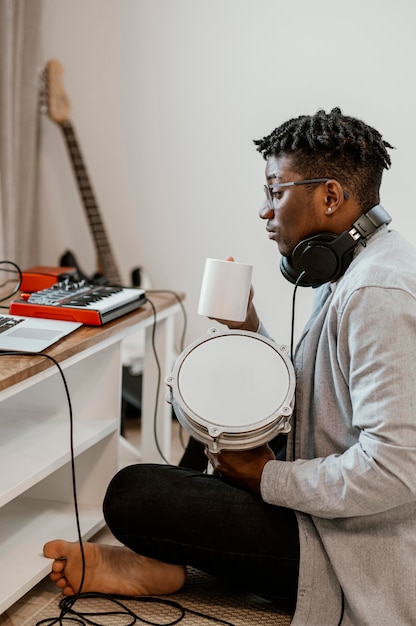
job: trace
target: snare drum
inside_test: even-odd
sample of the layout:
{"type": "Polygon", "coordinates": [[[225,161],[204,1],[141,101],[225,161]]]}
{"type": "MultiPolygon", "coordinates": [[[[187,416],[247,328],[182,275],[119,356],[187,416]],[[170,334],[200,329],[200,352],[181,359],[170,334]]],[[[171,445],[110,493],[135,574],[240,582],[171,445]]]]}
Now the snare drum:
{"type": "Polygon", "coordinates": [[[212,327],[204,337],[198,339],[187,347],[177,359],[171,375],[165,381],[169,389],[168,402],[172,404],[178,420],[191,436],[208,446],[211,451],[217,452],[222,449],[241,450],[253,448],[269,441],[278,434],[289,433],[295,387],[295,375],[287,346],[277,344],[261,335],[247,331],[233,330],[222,332],[212,327]]]}

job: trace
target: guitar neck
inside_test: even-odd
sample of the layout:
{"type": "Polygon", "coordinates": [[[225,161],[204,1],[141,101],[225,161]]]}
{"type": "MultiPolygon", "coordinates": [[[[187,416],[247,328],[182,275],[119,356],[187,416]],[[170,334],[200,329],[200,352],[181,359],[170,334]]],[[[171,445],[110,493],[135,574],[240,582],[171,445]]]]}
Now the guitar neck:
{"type": "Polygon", "coordinates": [[[93,237],[97,255],[99,273],[107,277],[110,282],[116,284],[121,284],[120,276],[118,271],[107,235],[102,221],[89,178],[80,150],[74,129],[70,121],[63,121],[59,124],[63,132],[73,168],[77,181],[80,193],[89,224],[93,237]]]}

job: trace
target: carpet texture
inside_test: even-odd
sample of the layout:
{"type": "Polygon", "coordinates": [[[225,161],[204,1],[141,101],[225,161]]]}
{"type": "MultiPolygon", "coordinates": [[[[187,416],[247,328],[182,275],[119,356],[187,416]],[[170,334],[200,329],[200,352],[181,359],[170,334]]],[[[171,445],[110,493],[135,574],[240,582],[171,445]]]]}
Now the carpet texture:
{"type": "Polygon", "coordinates": [[[69,613],[59,621],[61,595],[33,617],[26,621],[21,626],[35,626],[43,620],[49,620],[41,626],[50,626],[54,623],[67,625],[80,624],[98,624],[104,626],[129,626],[135,624],[155,624],[159,626],[178,624],[182,626],[205,626],[227,624],[234,626],[290,626],[292,615],[278,610],[273,604],[254,595],[248,595],[226,589],[213,578],[196,570],[190,569],[187,582],[180,592],[158,598],[149,598],[136,602],[130,599],[120,601],[123,607],[104,598],[85,597],[76,601],[70,609],[73,613],[69,613]],[[112,615],[97,615],[106,612],[112,615]],[[132,614],[138,616],[136,622],[132,614]]]}

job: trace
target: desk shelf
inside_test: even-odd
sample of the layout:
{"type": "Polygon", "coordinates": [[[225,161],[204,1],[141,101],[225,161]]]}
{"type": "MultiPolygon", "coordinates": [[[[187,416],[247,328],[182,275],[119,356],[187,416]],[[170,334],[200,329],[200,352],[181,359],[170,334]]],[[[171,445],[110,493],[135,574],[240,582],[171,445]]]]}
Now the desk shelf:
{"type": "MultiPolygon", "coordinates": [[[[77,541],[72,479],[70,413],[61,373],[51,360],[35,355],[29,357],[0,354],[0,614],[27,592],[50,571],[51,562],[41,554],[44,543],[55,538],[77,541]]],[[[73,450],[75,462],[76,487],[82,538],[88,539],[104,526],[102,503],[108,484],[121,464],[138,462],[144,456],[146,460],[159,461],[153,435],[153,415],[157,378],[152,348],[153,309],[148,306],[100,327],[82,327],[50,348],[46,352],[59,362],[67,383],[73,412],[73,450]],[[120,425],[123,339],[138,330],[146,330],[142,423],[143,439],[141,455],[119,436],[120,425]]],[[[157,342],[162,368],[162,381],[170,370],[173,351],[173,316],[178,310],[176,299],[171,296],[154,296],[157,313],[157,342]]],[[[169,457],[170,410],[163,402],[164,388],[159,390],[159,429],[165,456],[169,457]]]]}
{"type": "MultiPolygon", "coordinates": [[[[55,365],[28,378],[0,393],[0,594],[0,613],[41,579],[50,569],[50,564],[42,555],[42,546],[48,539],[61,537],[75,540],[76,529],[73,496],[71,461],[70,413],[62,377],[55,365]]],[[[86,539],[103,527],[102,501],[108,484],[118,467],[118,455],[121,385],[121,346],[118,340],[104,347],[96,346],[61,363],[71,400],[73,420],[73,446],[78,503],[80,507],[82,536],[86,539]]]]}

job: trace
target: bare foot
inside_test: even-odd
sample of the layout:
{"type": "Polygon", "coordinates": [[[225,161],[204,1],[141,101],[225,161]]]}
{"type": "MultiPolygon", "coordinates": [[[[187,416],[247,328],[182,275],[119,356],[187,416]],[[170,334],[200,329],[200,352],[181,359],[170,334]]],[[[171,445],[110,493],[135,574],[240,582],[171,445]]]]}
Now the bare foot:
{"type": "MultiPolygon", "coordinates": [[[[82,588],[82,592],[97,592],[132,596],[143,595],[157,595],[173,593],[183,586],[186,576],[186,570],[184,566],[168,564],[136,554],[127,547],[88,543],[83,543],[85,559],[85,575],[82,588]]],[[[69,542],[62,540],[55,540],[44,544],[44,557],[54,559],[50,578],[56,585],[67,596],[78,593],[82,572],[82,560],[80,547],[78,542],[69,542]]]]}

